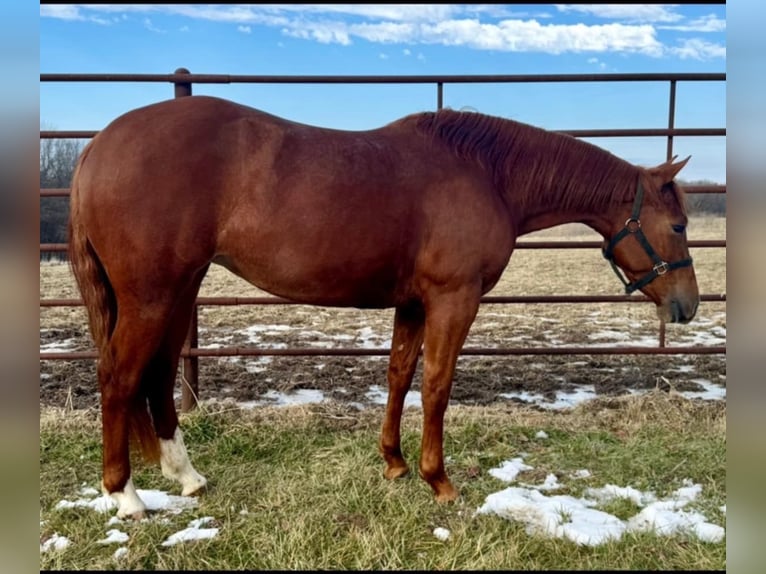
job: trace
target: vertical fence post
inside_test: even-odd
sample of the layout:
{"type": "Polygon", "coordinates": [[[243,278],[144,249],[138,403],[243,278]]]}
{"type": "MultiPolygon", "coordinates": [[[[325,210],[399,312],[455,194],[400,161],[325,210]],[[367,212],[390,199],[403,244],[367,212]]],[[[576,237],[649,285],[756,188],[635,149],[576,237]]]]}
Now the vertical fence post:
{"type": "MultiPolygon", "coordinates": [[[[174,95],[176,98],[188,96],[192,95],[192,86],[191,82],[174,82],[174,95]]],[[[174,74],[180,75],[181,74],[190,74],[189,70],[185,68],[179,68],[175,70],[174,74]]]]}
{"type": "MultiPolygon", "coordinates": [[[[668,129],[673,129],[675,122],[676,90],[677,80],[670,80],[669,104],[668,129]]],[[[666,346],[666,325],[664,320],[660,319],[659,338],[659,347],[662,348],[666,346]]],[[[669,134],[668,136],[667,143],[666,160],[670,161],[673,156],[673,136],[669,134]]]]}
{"type": "MultiPolygon", "coordinates": [[[[198,362],[198,357],[188,355],[183,358],[182,367],[182,377],[183,381],[182,388],[181,411],[188,412],[196,407],[199,394],[198,383],[199,379],[198,362]]],[[[198,343],[198,308],[195,302],[193,308],[188,333],[182,349],[186,352],[197,347],[198,343]]],[[[176,81],[174,85],[174,94],[175,98],[190,96],[192,92],[192,82],[176,81]]],[[[174,74],[190,74],[189,70],[185,68],[177,68],[174,74]]]]}
{"type": "MultiPolygon", "coordinates": [[[[188,412],[194,409],[197,405],[197,400],[199,396],[198,357],[188,355],[183,359],[182,372],[182,388],[181,411],[188,412]]],[[[193,309],[188,333],[183,347],[185,352],[198,347],[198,308],[195,302],[193,309]]]]}
{"type": "Polygon", "coordinates": [[[443,107],[443,82],[438,82],[437,85],[437,110],[441,110],[443,107]]]}
{"type": "MultiPolygon", "coordinates": [[[[676,86],[677,82],[676,80],[670,80],[669,109],[668,129],[673,129],[675,121],[676,86]]],[[[673,136],[668,134],[666,158],[669,161],[673,156],[673,136]]]]}

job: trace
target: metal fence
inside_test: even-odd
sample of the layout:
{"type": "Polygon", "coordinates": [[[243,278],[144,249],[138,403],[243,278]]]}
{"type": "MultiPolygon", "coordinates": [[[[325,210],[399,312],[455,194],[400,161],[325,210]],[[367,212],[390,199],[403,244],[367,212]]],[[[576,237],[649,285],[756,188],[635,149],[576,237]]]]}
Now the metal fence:
{"type": "MultiPolygon", "coordinates": [[[[667,160],[673,157],[674,136],[726,136],[726,129],[719,127],[675,128],[676,91],[678,82],[726,82],[724,73],[579,74],[501,75],[364,76],[279,76],[192,74],[182,67],[171,74],[40,74],[41,82],[153,82],[173,84],[175,97],[191,96],[193,84],[230,84],[235,83],[272,84],[430,84],[436,87],[436,109],[443,108],[445,84],[589,82],[664,82],[669,87],[667,128],[559,130],[575,137],[667,137],[667,160]]],[[[262,349],[246,347],[198,348],[198,307],[217,305],[294,305],[298,303],[276,297],[233,297],[199,297],[193,313],[188,336],[181,354],[183,375],[182,410],[188,410],[194,406],[199,395],[198,382],[198,357],[281,355],[286,356],[386,356],[390,349],[320,348],[262,349]]],[[[665,346],[665,325],[660,321],[658,347],[553,347],[547,348],[513,347],[499,348],[467,347],[462,350],[462,355],[537,355],[672,354],[724,354],[726,346],[665,346]]],[[[481,304],[622,303],[650,302],[646,296],[574,295],[554,296],[484,296],[481,304]]],[[[592,249],[602,247],[599,241],[519,241],[515,249],[592,249]]],[[[40,360],[77,360],[97,358],[97,351],[40,352],[40,360]]],[[[41,139],[92,138],[97,131],[71,130],[40,130],[41,139]]],[[[725,185],[686,186],[686,192],[692,194],[726,193],[725,185]]],[[[81,299],[40,299],[41,307],[82,306],[81,299]]],[[[726,239],[689,241],[690,248],[726,248],[726,239]]],[[[68,197],[70,189],[40,189],[40,197],[68,197]]],[[[66,252],[67,244],[40,244],[41,252],[66,252]]],[[[700,300],[704,302],[726,302],[726,294],[703,294],[700,300]]]]}

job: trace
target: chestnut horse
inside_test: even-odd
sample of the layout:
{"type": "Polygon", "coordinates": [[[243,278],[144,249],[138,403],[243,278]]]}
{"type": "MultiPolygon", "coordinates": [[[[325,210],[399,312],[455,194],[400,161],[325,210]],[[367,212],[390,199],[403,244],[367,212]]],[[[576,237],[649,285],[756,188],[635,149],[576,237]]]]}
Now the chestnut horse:
{"type": "Polygon", "coordinates": [[[99,352],[98,374],[103,420],[103,490],[117,500],[119,516],[141,517],[146,510],[132,483],[128,444],[132,433],[139,437],[144,454],[159,460],[163,474],[180,482],[184,496],[202,489],[207,480],[190,465],[172,396],[179,358],[200,284],[211,263],[220,264],[263,290],[304,304],[395,309],[388,377],[389,394],[379,445],[385,464],[384,476],[391,480],[409,472],[400,447],[400,417],[422,345],[424,361],[422,400],[424,419],[419,471],[439,501],[451,501],[459,495],[444,470],[443,423],[457,359],[481,301],[502,276],[519,235],[569,222],[584,222],[605,237],[604,252],[630,291],[639,289],[655,302],[661,319],[684,323],[694,317],[700,297],[684,231],[687,223],[682,190],[672,181],[688,160],[646,168],[635,166],[590,143],[511,120],[477,113],[446,110],[414,114],[369,131],[343,131],[304,125],[215,97],[191,96],[155,104],[126,113],[97,134],[82,153],[72,182],[69,257],[89,315],[90,331],[99,352]]]}

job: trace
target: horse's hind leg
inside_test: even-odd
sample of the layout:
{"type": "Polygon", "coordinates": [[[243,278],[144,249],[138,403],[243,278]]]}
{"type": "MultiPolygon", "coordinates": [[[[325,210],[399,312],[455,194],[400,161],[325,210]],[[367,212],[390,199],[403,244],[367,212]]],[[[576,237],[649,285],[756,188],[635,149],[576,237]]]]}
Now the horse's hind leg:
{"type": "Polygon", "coordinates": [[[405,397],[411,385],[423,339],[424,317],[423,307],[418,304],[405,307],[398,307],[395,312],[392,345],[387,376],[389,391],[385,417],[380,438],[380,450],[386,463],[384,475],[387,479],[395,479],[408,473],[408,467],[402,455],[400,441],[400,424],[405,397]]]}
{"type": "Polygon", "coordinates": [[[101,395],[103,439],[103,472],[102,489],[118,503],[117,517],[132,516],[136,518],[142,517],[146,508],[136,492],[131,479],[129,448],[130,424],[146,422],[147,417],[145,400],[140,390],[142,375],[160,343],[170,311],[170,303],[156,301],[151,304],[121,301],[118,307],[118,318],[109,342],[109,354],[100,361],[98,371],[101,395]]]}
{"type": "Polygon", "coordinates": [[[206,266],[184,291],[179,298],[170,321],[163,341],[144,374],[142,384],[147,395],[156,434],[159,440],[161,469],[164,477],[180,482],[184,497],[197,492],[206,485],[206,479],[195,470],[189,459],[178,420],[173,394],[180,353],[190,322],[200,284],[207,270],[206,266]]]}

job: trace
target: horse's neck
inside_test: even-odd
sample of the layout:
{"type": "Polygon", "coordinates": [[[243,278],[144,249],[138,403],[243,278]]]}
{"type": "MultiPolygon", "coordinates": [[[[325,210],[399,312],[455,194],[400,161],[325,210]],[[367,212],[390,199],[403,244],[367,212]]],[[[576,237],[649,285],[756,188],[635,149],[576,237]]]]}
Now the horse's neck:
{"type": "MultiPolygon", "coordinates": [[[[635,184],[637,173],[616,157],[603,157],[605,165],[596,167],[588,162],[580,161],[574,156],[564,163],[566,167],[549,166],[542,172],[556,174],[531,180],[521,178],[517,181],[509,181],[506,186],[507,203],[513,212],[519,235],[568,223],[583,223],[606,237],[610,232],[614,215],[614,197],[626,197],[635,184]]],[[[578,153],[576,149],[569,153],[578,153]]]]}
{"type": "Polygon", "coordinates": [[[611,224],[611,219],[607,209],[602,212],[587,213],[572,211],[550,210],[551,211],[539,210],[535,210],[530,214],[517,217],[517,233],[519,236],[540,230],[547,229],[560,225],[570,223],[581,223],[586,225],[598,232],[605,238],[609,235],[611,224]]]}

